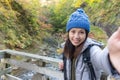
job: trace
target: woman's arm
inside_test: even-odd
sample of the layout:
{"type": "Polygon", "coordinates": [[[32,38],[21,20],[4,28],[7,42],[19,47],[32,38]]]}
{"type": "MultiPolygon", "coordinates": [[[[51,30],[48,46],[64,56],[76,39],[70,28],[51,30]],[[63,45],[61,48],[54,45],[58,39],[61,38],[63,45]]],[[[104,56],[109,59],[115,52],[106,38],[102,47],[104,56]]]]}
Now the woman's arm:
{"type": "Polygon", "coordinates": [[[113,33],[111,37],[109,38],[107,46],[108,47],[109,55],[111,63],[118,72],[120,75],[120,26],[117,31],[113,33]]]}

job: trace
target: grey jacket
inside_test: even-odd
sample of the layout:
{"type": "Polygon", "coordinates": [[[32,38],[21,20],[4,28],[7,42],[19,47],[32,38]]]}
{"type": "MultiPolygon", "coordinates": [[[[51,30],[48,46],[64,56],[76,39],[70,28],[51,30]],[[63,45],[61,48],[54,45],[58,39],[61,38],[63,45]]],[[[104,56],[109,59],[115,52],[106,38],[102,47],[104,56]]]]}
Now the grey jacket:
{"type": "MultiPolygon", "coordinates": [[[[105,47],[102,51],[100,47],[96,46],[92,46],[90,49],[90,55],[92,64],[94,68],[97,79],[98,80],[100,80],[101,72],[102,71],[104,71],[108,74],[112,75],[111,70],[111,68],[108,57],[108,49],[106,48],[105,47]]],[[[88,66],[83,62],[83,55],[81,54],[77,57],[75,64],[76,68],[75,72],[76,70],[75,74],[76,72],[75,77],[76,75],[76,80],[90,80],[90,74],[88,66]]],[[[70,80],[71,76],[71,62],[68,58],[67,60],[66,63],[66,70],[67,80],[70,80]]],[[[82,53],[88,46],[88,45],[93,44],[99,44],[97,43],[91,39],[89,37],[86,41],[82,50],[80,53],[82,53]]]]}

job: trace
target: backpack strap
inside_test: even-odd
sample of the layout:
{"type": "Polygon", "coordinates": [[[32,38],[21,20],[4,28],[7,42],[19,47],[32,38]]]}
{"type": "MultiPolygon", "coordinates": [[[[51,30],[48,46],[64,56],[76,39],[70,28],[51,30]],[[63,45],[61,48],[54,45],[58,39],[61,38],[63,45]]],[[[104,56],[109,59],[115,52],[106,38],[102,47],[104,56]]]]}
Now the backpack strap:
{"type": "Polygon", "coordinates": [[[67,80],[67,76],[66,67],[66,58],[64,54],[63,55],[63,60],[64,66],[62,71],[64,72],[64,80],[67,80]]]}
{"type": "Polygon", "coordinates": [[[90,76],[91,80],[96,80],[96,76],[94,70],[94,69],[90,60],[91,60],[90,57],[90,48],[94,45],[89,45],[83,53],[83,62],[86,63],[89,68],[90,72],[90,76]]]}

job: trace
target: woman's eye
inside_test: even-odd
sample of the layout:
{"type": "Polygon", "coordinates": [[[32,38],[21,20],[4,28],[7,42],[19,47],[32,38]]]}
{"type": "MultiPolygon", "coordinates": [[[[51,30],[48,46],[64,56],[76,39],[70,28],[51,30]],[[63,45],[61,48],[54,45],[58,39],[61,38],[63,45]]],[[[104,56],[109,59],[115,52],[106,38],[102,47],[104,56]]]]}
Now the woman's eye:
{"type": "Polygon", "coordinates": [[[75,31],[71,31],[71,33],[75,33],[75,31]]]}
{"type": "Polygon", "coordinates": [[[84,34],[84,32],[82,30],[80,33],[84,34]]]}

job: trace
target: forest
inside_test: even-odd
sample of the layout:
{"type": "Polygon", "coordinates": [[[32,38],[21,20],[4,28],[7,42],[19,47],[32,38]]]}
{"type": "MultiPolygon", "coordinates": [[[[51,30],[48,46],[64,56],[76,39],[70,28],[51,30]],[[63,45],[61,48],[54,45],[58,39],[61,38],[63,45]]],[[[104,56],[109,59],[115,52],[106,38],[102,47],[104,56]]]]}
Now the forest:
{"type": "Polygon", "coordinates": [[[27,50],[31,51],[32,49],[33,53],[37,48],[43,47],[48,48],[48,46],[51,46],[57,48],[55,49],[59,48],[60,43],[64,42],[64,37],[66,33],[65,26],[66,28],[66,23],[68,19],[68,18],[72,12],[79,8],[83,8],[89,17],[90,18],[91,26],[91,31],[89,35],[90,37],[102,42],[103,42],[105,45],[107,40],[111,35],[120,25],[120,0],[45,0],[43,4],[43,0],[0,0],[0,45],[0,49],[5,49],[10,48],[8,49],[23,50],[27,50]]]}

